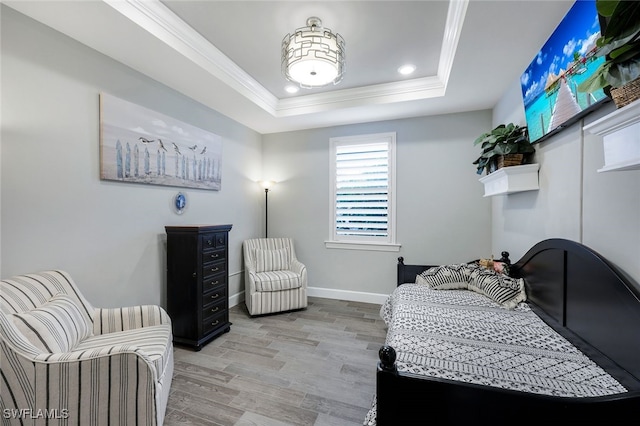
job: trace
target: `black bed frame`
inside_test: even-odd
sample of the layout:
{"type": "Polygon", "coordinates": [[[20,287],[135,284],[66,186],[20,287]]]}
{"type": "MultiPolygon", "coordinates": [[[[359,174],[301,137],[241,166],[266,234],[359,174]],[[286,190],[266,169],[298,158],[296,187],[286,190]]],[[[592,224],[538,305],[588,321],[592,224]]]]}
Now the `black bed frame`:
{"type": "MultiPolygon", "coordinates": [[[[377,371],[377,424],[381,426],[413,424],[462,425],[467,423],[480,425],[557,424],[576,424],[580,423],[612,425],[628,418],[637,419],[640,411],[640,292],[637,285],[596,252],[581,244],[563,239],[549,239],[536,244],[510,270],[511,276],[524,278],[529,305],[547,323],[575,345],[628,389],[627,393],[600,397],[578,398],[556,397],[509,390],[430,377],[419,378],[398,372],[395,366],[395,351],[389,346],[382,346],[377,371]]],[[[406,265],[399,257],[398,270],[398,285],[415,282],[416,276],[431,265],[406,265]]]]}

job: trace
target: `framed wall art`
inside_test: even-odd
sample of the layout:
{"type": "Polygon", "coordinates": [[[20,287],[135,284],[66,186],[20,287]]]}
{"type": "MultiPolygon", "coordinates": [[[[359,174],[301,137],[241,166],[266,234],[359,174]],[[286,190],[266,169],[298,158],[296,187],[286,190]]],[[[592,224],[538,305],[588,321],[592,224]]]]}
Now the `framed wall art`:
{"type": "Polygon", "coordinates": [[[146,108],[101,92],[100,97],[100,176],[103,180],[215,190],[220,190],[221,182],[222,141],[220,136],[146,108]]]}

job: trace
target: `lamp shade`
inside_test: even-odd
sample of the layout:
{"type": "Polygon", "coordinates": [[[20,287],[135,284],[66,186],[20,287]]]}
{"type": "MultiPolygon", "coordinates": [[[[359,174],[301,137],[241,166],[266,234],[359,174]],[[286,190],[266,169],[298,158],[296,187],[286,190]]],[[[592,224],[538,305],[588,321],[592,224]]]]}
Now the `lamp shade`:
{"type": "Polygon", "coordinates": [[[265,189],[269,189],[274,186],[276,182],[269,180],[265,180],[257,182],[265,189]]]}
{"type": "Polygon", "coordinates": [[[342,79],[345,67],[345,42],[339,34],[332,33],[330,29],[323,28],[321,20],[316,17],[309,17],[307,21],[307,27],[298,28],[293,34],[287,34],[284,38],[282,44],[282,70],[287,79],[298,84],[302,87],[307,88],[321,87],[332,83],[337,85],[342,79]]]}

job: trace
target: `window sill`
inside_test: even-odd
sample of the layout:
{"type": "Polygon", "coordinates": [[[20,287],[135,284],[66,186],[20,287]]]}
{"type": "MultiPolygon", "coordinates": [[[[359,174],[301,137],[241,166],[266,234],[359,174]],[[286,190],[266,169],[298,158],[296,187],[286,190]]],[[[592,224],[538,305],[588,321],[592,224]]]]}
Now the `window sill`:
{"type": "Polygon", "coordinates": [[[347,241],[325,241],[325,247],[328,249],[335,249],[358,250],[379,251],[396,252],[400,251],[401,244],[393,243],[379,243],[369,242],[347,241]]]}

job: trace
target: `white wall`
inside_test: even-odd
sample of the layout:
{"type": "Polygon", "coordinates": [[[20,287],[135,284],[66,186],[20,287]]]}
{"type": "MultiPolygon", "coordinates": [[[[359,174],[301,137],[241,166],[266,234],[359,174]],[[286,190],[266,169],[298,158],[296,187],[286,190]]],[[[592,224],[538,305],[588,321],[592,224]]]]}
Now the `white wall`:
{"type": "Polygon", "coordinates": [[[270,236],[289,235],[296,239],[298,254],[309,266],[309,278],[318,295],[358,299],[389,293],[395,284],[396,258],[401,255],[409,262],[455,262],[490,254],[490,201],[483,198],[472,161],[478,156],[471,142],[490,126],[491,111],[392,121],[262,136],[104,56],[8,8],[2,6],[2,99],[3,109],[1,178],[2,276],[53,268],[69,270],[87,297],[105,307],[137,303],[164,303],[165,267],[165,225],[234,223],[231,233],[230,295],[239,295],[242,290],[241,244],[244,239],[263,235],[264,193],[253,181],[267,177],[280,182],[269,194],[270,236]],[[222,191],[215,192],[99,181],[99,114],[98,93],[105,92],[222,135],[224,145],[222,191]],[[329,250],[323,246],[329,234],[329,137],[382,132],[397,131],[398,241],[403,245],[400,253],[329,250]],[[181,217],[174,213],[170,201],[178,190],[188,193],[189,207],[181,217]]]}
{"type": "Polygon", "coordinates": [[[295,239],[297,256],[308,266],[309,285],[315,289],[326,289],[318,294],[349,299],[355,296],[349,292],[372,293],[372,300],[380,300],[374,295],[387,294],[395,287],[397,256],[404,256],[406,263],[453,263],[490,255],[490,201],[482,196],[484,192],[472,163],[478,154],[472,140],[490,127],[491,115],[489,111],[476,112],[391,121],[264,135],[263,156],[264,177],[280,182],[269,192],[269,236],[289,236],[295,239]],[[378,133],[397,132],[397,240],[402,246],[400,252],[381,252],[324,248],[324,242],[330,236],[329,141],[331,137],[378,133]]]}
{"type": "MultiPolygon", "coordinates": [[[[536,160],[540,165],[539,180],[541,190],[495,197],[492,204],[492,238],[494,251],[509,250],[514,261],[524,254],[533,244],[544,239],[556,237],[570,239],[587,245],[618,266],[638,284],[640,280],[640,170],[596,173],[604,165],[602,137],[582,131],[583,126],[615,110],[615,105],[611,102],[575,124],[537,145],[536,160]]],[[[524,125],[524,112],[518,83],[515,83],[494,109],[493,125],[512,121],[524,125]]]]}
{"type": "MultiPolygon", "coordinates": [[[[600,173],[596,171],[604,166],[604,154],[602,137],[586,132],[584,136],[583,177],[583,244],[592,247],[631,276],[640,289],[640,170],[619,171],[600,173]]],[[[614,110],[613,103],[609,107],[592,115],[585,120],[586,125],[614,110]]]]}
{"type": "MultiPolygon", "coordinates": [[[[2,106],[1,95],[0,97],[0,193],[1,195],[1,187],[2,165],[2,158],[1,154],[2,150],[2,133],[3,123],[2,106]]],[[[0,196],[0,277],[2,277],[2,243],[1,245],[2,237],[2,197],[0,196]]],[[[2,90],[2,55],[0,54],[0,95],[2,90]]],[[[2,16],[4,8],[0,6],[0,33],[1,35],[2,21],[2,16]]],[[[2,48],[2,42],[0,39],[0,53],[2,48]]]]}
{"type": "Polygon", "coordinates": [[[540,190],[492,197],[492,238],[494,250],[508,250],[511,254],[511,259],[515,261],[538,241],[548,238],[565,238],[581,242],[581,144],[575,142],[580,136],[582,126],[578,124],[558,134],[554,139],[537,145],[534,161],[540,164],[539,179],[540,190]]]}
{"type": "Polygon", "coordinates": [[[230,236],[230,295],[242,291],[241,241],[262,234],[262,201],[260,190],[254,182],[261,174],[261,135],[98,53],[2,5],[2,139],[1,178],[2,276],[54,268],[67,269],[90,301],[100,306],[120,306],[141,303],[164,303],[166,253],[164,225],[233,224],[230,236]],[[220,192],[103,181],[99,179],[99,92],[105,92],[154,110],[220,135],[223,141],[222,188],[220,192]],[[170,202],[178,191],[186,193],[189,204],[184,215],[175,215],[170,202]]]}

